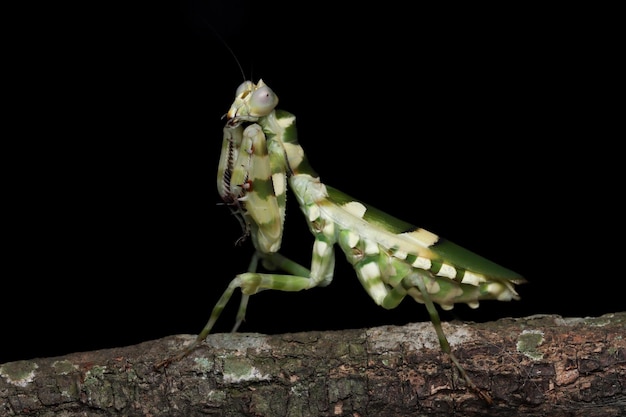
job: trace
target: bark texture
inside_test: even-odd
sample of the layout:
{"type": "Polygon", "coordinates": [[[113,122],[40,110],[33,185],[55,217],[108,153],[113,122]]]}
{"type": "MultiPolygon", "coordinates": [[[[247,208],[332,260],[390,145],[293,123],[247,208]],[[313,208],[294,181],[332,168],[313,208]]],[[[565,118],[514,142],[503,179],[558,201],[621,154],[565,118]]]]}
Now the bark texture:
{"type": "Polygon", "coordinates": [[[468,390],[448,358],[441,352],[431,323],[420,323],[399,327],[382,327],[358,330],[298,333],[269,336],[257,334],[215,334],[188,357],[163,369],[155,369],[153,365],[176,352],[194,337],[186,335],[173,336],[132,346],[0,364],[0,416],[70,417],[79,416],[258,416],[323,417],[328,416],[375,417],[398,416],[553,416],[616,417],[626,415],[626,312],[591,318],[563,318],[559,316],[537,316],[478,324],[444,323],[444,328],[455,352],[476,384],[490,393],[495,402],[490,406],[468,390]]]}

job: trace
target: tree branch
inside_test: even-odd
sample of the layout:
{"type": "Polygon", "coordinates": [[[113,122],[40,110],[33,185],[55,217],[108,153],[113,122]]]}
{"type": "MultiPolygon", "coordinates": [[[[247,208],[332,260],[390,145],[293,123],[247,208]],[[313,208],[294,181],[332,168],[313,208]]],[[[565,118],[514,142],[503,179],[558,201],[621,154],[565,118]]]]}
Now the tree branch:
{"type": "Polygon", "coordinates": [[[155,370],[154,364],[170,356],[192,340],[191,336],[173,336],[132,346],[0,364],[0,416],[186,416],[377,416],[546,416],[624,416],[626,410],[626,311],[594,318],[563,318],[553,315],[501,320],[482,324],[444,323],[444,328],[455,352],[476,384],[491,393],[495,403],[490,406],[468,391],[447,357],[441,352],[431,323],[422,323],[357,330],[298,333],[269,336],[257,334],[214,334],[190,356],[164,369],[155,370]]]}

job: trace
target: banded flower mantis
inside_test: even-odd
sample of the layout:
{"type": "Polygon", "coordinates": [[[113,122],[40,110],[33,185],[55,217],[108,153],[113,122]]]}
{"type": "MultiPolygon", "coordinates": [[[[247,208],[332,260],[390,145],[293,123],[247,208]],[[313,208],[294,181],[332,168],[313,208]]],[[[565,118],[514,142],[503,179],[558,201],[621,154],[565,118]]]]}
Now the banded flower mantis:
{"type": "Polygon", "coordinates": [[[233,331],[237,330],[244,319],[249,297],[262,290],[299,291],[328,285],[333,278],[336,244],[342,250],[365,290],[377,305],[393,310],[407,295],[426,307],[443,351],[447,354],[468,386],[490,403],[490,396],[476,387],[451,349],[443,330],[435,303],[445,310],[450,309],[457,303],[465,303],[476,309],[480,300],[492,299],[503,301],[519,299],[513,285],[526,282],[523,277],[428,231],[393,217],[321,182],[298,142],[294,115],[277,109],[277,95],[260,79],[257,84],[247,80],[237,88],[235,99],[227,113],[217,178],[217,188],[220,196],[241,224],[245,237],[250,236],[255,250],[247,272],[237,275],[230,283],[214,307],[207,323],[195,340],[177,358],[185,357],[206,338],[236,289],[241,289],[242,295],[233,331]],[[310,270],[280,254],[288,187],[292,191],[314,237],[310,270]],[[257,272],[259,260],[267,271],[281,270],[287,274],[257,272]]]}

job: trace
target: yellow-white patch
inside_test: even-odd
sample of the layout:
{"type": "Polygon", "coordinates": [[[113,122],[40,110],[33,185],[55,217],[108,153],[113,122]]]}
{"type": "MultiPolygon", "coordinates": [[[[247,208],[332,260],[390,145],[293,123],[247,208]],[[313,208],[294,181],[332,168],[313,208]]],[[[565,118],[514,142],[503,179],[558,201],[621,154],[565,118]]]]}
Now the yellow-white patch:
{"type": "Polygon", "coordinates": [[[325,242],[320,240],[316,240],[314,243],[314,249],[317,255],[322,257],[327,255],[328,248],[328,244],[325,242]]]}
{"type": "Polygon", "coordinates": [[[361,273],[362,278],[366,281],[373,279],[380,278],[381,275],[379,265],[374,262],[369,262],[364,265],[363,265],[359,268],[361,273]]]}
{"type": "Polygon", "coordinates": [[[298,145],[290,143],[283,143],[284,148],[290,165],[293,167],[298,167],[304,159],[304,150],[298,145]]]}
{"type": "Polygon", "coordinates": [[[307,207],[307,211],[308,219],[311,223],[312,222],[316,220],[320,217],[320,210],[318,206],[314,204],[312,204],[307,207]]]}
{"type": "Polygon", "coordinates": [[[333,236],[335,228],[334,227],[334,223],[332,222],[325,222],[325,224],[322,231],[325,236],[333,236]]]}
{"type": "Polygon", "coordinates": [[[368,287],[368,293],[373,300],[374,300],[377,305],[381,305],[388,293],[386,286],[382,282],[378,282],[368,287]]]}
{"type": "Polygon", "coordinates": [[[398,259],[403,260],[408,256],[408,253],[404,251],[398,250],[394,252],[393,255],[395,257],[398,259]]]}
{"type": "Polygon", "coordinates": [[[510,301],[513,297],[513,295],[506,286],[501,283],[497,282],[492,282],[487,285],[487,292],[490,294],[495,295],[497,300],[502,301],[510,301]]]}
{"type": "Polygon", "coordinates": [[[280,195],[284,194],[286,190],[286,187],[285,174],[281,173],[276,173],[272,175],[272,179],[275,195],[279,196],[280,195]]]}
{"type": "MultiPolygon", "coordinates": [[[[360,239],[370,240],[377,243],[381,247],[387,249],[394,248],[395,251],[410,253],[420,257],[429,258],[436,256],[428,247],[431,243],[437,242],[438,238],[436,235],[425,233],[416,235],[421,237],[427,242],[416,240],[415,234],[407,233],[396,234],[363,219],[359,217],[363,212],[362,204],[355,202],[340,206],[329,201],[316,200],[324,213],[324,217],[332,220],[342,229],[349,229],[362,238],[360,239]]],[[[291,183],[293,189],[294,181],[292,176],[291,183]]],[[[308,187],[302,189],[309,191],[308,187]]]]}
{"type": "Polygon", "coordinates": [[[379,253],[379,249],[378,245],[374,242],[370,240],[365,240],[366,243],[364,251],[366,255],[375,255],[379,253]]]}
{"type": "Polygon", "coordinates": [[[387,288],[380,279],[381,275],[379,267],[375,262],[370,262],[359,267],[359,274],[365,289],[374,301],[379,305],[382,303],[388,292],[387,288]]]}
{"type": "Polygon", "coordinates": [[[456,276],[456,269],[453,267],[447,264],[442,264],[441,268],[440,269],[437,273],[436,275],[451,278],[455,278],[456,276]]]}
{"type": "Polygon", "coordinates": [[[498,295],[497,300],[500,301],[511,301],[513,298],[513,294],[507,290],[504,291],[498,295]]]}
{"type": "Polygon", "coordinates": [[[293,124],[295,120],[295,116],[290,116],[284,117],[277,119],[278,124],[284,129],[288,128],[289,127],[293,124]]]}
{"type": "Polygon", "coordinates": [[[407,232],[402,234],[414,240],[421,246],[425,247],[429,247],[436,243],[439,239],[439,236],[425,229],[420,228],[411,232],[407,232]]]}
{"type": "Polygon", "coordinates": [[[414,267],[426,270],[428,270],[431,268],[432,264],[431,260],[427,258],[421,257],[417,257],[413,263],[412,264],[414,267]]]}
{"type": "Polygon", "coordinates": [[[347,237],[346,241],[348,246],[348,247],[353,248],[357,245],[360,239],[358,235],[357,234],[350,231],[346,231],[347,237]]]}
{"type": "Polygon", "coordinates": [[[465,273],[461,281],[461,283],[466,284],[477,286],[482,282],[486,282],[484,275],[478,274],[473,273],[468,271],[465,271],[465,273]]]}
{"type": "Polygon", "coordinates": [[[352,201],[354,202],[350,202],[343,205],[342,208],[354,216],[359,218],[363,218],[364,215],[367,210],[365,206],[361,203],[352,201]]]}

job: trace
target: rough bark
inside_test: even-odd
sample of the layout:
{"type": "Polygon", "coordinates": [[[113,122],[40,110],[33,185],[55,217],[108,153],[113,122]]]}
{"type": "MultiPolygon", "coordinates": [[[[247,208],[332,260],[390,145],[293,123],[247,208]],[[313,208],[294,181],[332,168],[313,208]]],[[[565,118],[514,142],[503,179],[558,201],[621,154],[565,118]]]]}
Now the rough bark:
{"type": "Polygon", "coordinates": [[[193,338],[187,335],[173,336],[132,346],[0,364],[0,416],[186,416],[352,416],[546,416],[626,416],[626,312],[593,318],[563,318],[559,316],[539,316],[477,324],[443,323],[454,350],[477,385],[489,391],[495,402],[490,406],[468,390],[448,358],[442,354],[430,323],[356,330],[286,334],[270,336],[255,334],[214,334],[190,356],[164,369],[154,370],[154,364],[169,356],[193,338]]]}

